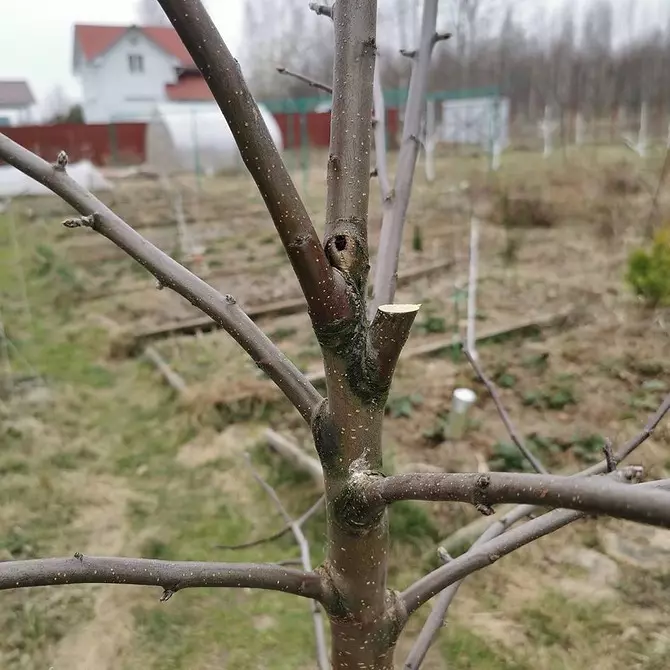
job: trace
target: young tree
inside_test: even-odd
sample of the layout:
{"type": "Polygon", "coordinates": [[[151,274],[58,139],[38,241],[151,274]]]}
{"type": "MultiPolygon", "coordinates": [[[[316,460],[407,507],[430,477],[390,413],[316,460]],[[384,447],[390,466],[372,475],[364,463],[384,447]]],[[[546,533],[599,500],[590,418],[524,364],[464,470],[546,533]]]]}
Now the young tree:
{"type": "MultiPolygon", "coordinates": [[[[460,473],[384,475],[382,435],[384,408],[398,358],[420,305],[393,303],[394,273],[383,272],[388,284],[375,286],[377,299],[383,290],[385,297],[368,320],[366,301],[369,264],[367,229],[377,7],[375,0],[338,0],[334,7],[314,5],[315,11],[332,17],[335,43],[331,140],[327,171],[327,209],[324,240],[319,237],[249,92],[238,66],[199,0],[159,0],[205,78],[234,135],[243,158],[262,195],[304,293],[325,366],[327,394],[325,399],[246,315],[231,295],[222,295],[150,243],[67,175],[67,156],[62,152],[51,165],[0,134],[0,157],[45,185],[75,208],[81,216],[63,222],[68,228],[88,227],[111,240],[150,271],[161,285],[177,292],[218,322],[272,379],[310,425],[324,475],[327,547],[325,561],[313,570],[303,550],[303,570],[271,564],[204,563],[88,556],[0,562],[0,589],[79,583],[116,583],[160,586],[165,600],[182,589],[206,586],[276,590],[310,599],[324,609],[331,627],[331,667],[382,670],[392,669],[395,642],[411,615],[438,594],[440,599],[405,666],[418,668],[462,579],[516,549],[587,514],[602,514],[670,528],[670,495],[663,480],[628,487],[639,475],[639,468],[616,469],[617,464],[647,438],[670,408],[669,396],[641,433],[614,454],[608,449],[604,461],[575,477],[551,476],[524,447],[476,360],[471,362],[491,391],[511,436],[539,474],[460,473]],[[388,536],[387,507],[400,500],[460,501],[470,503],[486,515],[495,503],[512,502],[522,505],[488,530],[472,549],[398,592],[387,584],[388,536]],[[538,511],[537,506],[556,509],[510,530],[511,525],[538,511]]],[[[429,54],[433,44],[437,0],[425,0],[421,42],[410,88],[418,109],[425,90],[422,54],[429,54]]],[[[387,235],[380,264],[398,257],[406,200],[383,224],[394,233],[387,235]]],[[[399,179],[411,180],[416,152],[406,150],[399,179]]],[[[329,662],[319,633],[319,666],[329,662]]],[[[301,521],[289,523],[301,545],[301,521]]],[[[406,133],[405,142],[417,142],[406,133]]]]}

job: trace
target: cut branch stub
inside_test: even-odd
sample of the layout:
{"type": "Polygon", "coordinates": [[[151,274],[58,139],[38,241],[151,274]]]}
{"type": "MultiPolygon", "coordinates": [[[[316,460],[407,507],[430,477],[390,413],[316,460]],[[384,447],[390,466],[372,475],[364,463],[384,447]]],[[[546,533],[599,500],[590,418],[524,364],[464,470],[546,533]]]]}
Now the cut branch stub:
{"type": "Polygon", "coordinates": [[[335,5],[330,6],[321,4],[316,2],[309,2],[309,9],[319,15],[325,16],[332,19],[333,18],[335,5]]]}
{"type": "Polygon", "coordinates": [[[380,384],[390,387],[393,375],[400,353],[408,338],[414,320],[421,306],[420,304],[388,304],[379,306],[376,315],[369,329],[369,341],[372,349],[373,355],[377,362],[380,384]]]}
{"type": "Polygon", "coordinates": [[[416,140],[420,135],[421,125],[428,83],[437,16],[438,0],[425,0],[423,9],[420,46],[411,72],[401,147],[399,153],[393,191],[393,206],[384,209],[377,261],[374,273],[373,290],[373,299],[370,305],[370,315],[381,304],[392,303],[395,294],[399,257],[405,220],[409,204],[419,146],[416,140]]]}

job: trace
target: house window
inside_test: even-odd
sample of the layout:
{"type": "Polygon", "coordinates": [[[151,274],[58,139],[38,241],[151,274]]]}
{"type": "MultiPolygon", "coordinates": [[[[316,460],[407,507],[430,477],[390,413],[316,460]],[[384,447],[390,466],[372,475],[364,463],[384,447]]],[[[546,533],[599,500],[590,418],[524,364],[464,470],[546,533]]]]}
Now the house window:
{"type": "Polygon", "coordinates": [[[144,65],[143,56],[139,54],[128,54],[128,61],[129,71],[132,73],[144,73],[144,65]]]}

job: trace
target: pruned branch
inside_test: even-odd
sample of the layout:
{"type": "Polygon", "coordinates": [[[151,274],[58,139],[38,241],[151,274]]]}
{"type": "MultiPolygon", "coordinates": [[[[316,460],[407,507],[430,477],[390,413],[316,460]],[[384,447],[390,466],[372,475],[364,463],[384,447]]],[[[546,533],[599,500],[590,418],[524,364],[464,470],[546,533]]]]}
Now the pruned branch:
{"type": "MultiPolygon", "coordinates": [[[[275,490],[253,467],[247,454],[247,460],[253,475],[272,500],[289,527],[300,549],[302,567],[307,573],[312,571],[309,544],[302,530],[300,522],[293,519],[284,506],[275,490]]],[[[325,639],[324,624],[321,608],[318,602],[312,601],[312,611],[315,633],[317,660],[319,670],[327,670],[329,663],[327,648],[325,639]]]]}
{"type": "Polygon", "coordinates": [[[381,383],[390,386],[395,368],[401,351],[408,338],[414,320],[420,308],[420,304],[390,304],[380,306],[369,330],[369,338],[378,363],[378,374],[381,383]]]}
{"type": "Polygon", "coordinates": [[[570,477],[546,475],[494,472],[490,473],[438,473],[400,474],[378,479],[370,484],[364,496],[372,503],[388,504],[402,500],[455,501],[472,504],[485,509],[497,503],[515,502],[542,506],[577,510],[593,514],[602,514],[646,524],[670,528],[670,493],[630,487],[598,477],[570,477]]]}
{"type": "Polygon", "coordinates": [[[119,584],[159,586],[169,595],[186,588],[207,587],[254,588],[283,592],[323,601],[325,596],[321,578],[317,573],[281,567],[273,564],[217,563],[110,557],[86,556],[78,555],[72,558],[51,558],[0,562],[0,590],[29,587],[87,583],[94,584],[119,584]]]}
{"type": "Polygon", "coordinates": [[[73,207],[83,216],[79,219],[68,219],[68,226],[86,225],[109,239],[153,274],[160,283],[178,293],[222,326],[240,345],[284,393],[308,422],[321,400],[320,394],[295,366],[247,316],[232,296],[220,293],[149,242],[71,177],[63,167],[55,167],[0,133],[0,158],[47,187],[73,207]]]}
{"type": "Polygon", "coordinates": [[[531,465],[536,472],[545,475],[547,471],[542,464],[525,445],[515,428],[508,414],[503,405],[495,386],[491,380],[487,378],[481,366],[468,349],[464,346],[463,351],[468,361],[475,371],[481,381],[487,389],[494,403],[502,421],[511,439],[531,465]]]}
{"type": "Polygon", "coordinates": [[[433,44],[450,39],[452,37],[452,33],[448,32],[436,32],[433,36],[433,44]]]}
{"type": "Polygon", "coordinates": [[[333,299],[337,296],[345,298],[345,283],[326,260],[323,247],[305,207],[242,75],[239,64],[232,55],[200,0],[158,0],[207,83],[230,128],[243,160],[259,189],[299,281],[308,304],[310,316],[315,326],[330,323],[334,319],[350,316],[350,305],[346,299],[333,299]]]}
{"type": "Polygon", "coordinates": [[[333,19],[334,7],[335,5],[330,6],[321,4],[316,2],[309,2],[309,9],[316,13],[318,15],[322,15],[327,17],[333,19]]]}
{"type": "Polygon", "coordinates": [[[405,218],[408,209],[419,147],[419,138],[426,94],[437,18],[438,0],[424,0],[420,47],[411,73],[402,139],[393,191],[393,206],[384,211],[377,263],[374,271],[373,296],[367,314],[372,318],[380,304],[392,304],[396,289],[397,273],[405,218]]]}
{"type": "MultiPolygon", "coordinates": [[[[409,615],[435,595],[447,587],[461,580],[473,572],[492,564],[500,558],[533,541],[553,532],[586,515],[584,511],[557,509],[507,532],[497,538],[485,542],[433,571],[402,592],[401,597],[409,615]]],[[[613,487],[626,489],[631,493],[642,495],[660,495],[670,500],[670,492],[657,489],[662,488],[667,489],[670,485],[670,480],[660,480],[632,486],[621,483],[603,482],[613,487]]],[[[406,665],[405,667],[419,667],[406,665]]]]}
{"type": "Polygon", "coordinates": [[[294,78],[312,87],[323,91],[332,95],[333,90],[332,87],[310,78],[302,74],[291,71],[284,67],[278,66],[276,69],[278,73],[294,78]]]}

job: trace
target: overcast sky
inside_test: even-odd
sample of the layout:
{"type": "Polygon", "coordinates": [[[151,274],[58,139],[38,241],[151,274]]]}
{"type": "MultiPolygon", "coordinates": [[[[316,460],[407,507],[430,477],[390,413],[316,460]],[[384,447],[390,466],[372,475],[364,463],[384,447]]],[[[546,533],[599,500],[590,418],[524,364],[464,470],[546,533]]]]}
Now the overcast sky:
{"type": "MultiPolygon", "coordinates": [[[[136,0],[0,0],[0,79],[14,78],[27,79],[40,103],[60,84],[73,99],[79,97],[79,87],[71,72],[73,24],[78,23],[100,23],[129,24],[137,20],[136,0]]],[[[211,14],[233,53],[240,49],[243,0],[209,0],[208,5],[211,14]]],[[[670,0],[633,0],[637,16],[634,27],[636,31],[655,25],[666,25],[670,14],[670,0]]],[[[513,0],[518,8],[531,12],[538,6],[555,7],[563,4],[563,0],[513,0]]],[[[610,0],[617,11],[617,22],[619,37],[626,30],[626,8],[632,0],[610,0]]],[[[273,0],[266,5],[268,13],[280,10],[281,0],[273,0]]],[[[576,10],[584,8],[591,0],[564,0],[573,4],[576,10]]],[[[307,12],[308,0],[304,0],[307,12]]],[[[450,0],[440,0],[446,4],[450,0]]]]}

